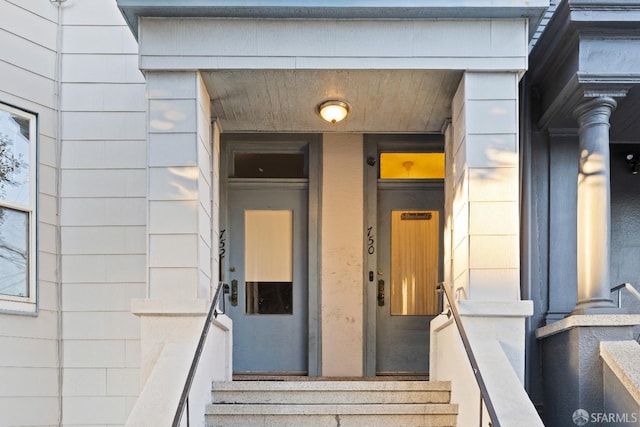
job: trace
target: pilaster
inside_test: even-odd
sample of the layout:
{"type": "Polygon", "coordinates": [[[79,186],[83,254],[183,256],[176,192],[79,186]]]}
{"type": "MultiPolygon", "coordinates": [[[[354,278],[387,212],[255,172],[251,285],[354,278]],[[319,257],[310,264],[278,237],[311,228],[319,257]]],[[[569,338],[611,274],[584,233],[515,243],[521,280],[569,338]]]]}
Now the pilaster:
{"type": "Polygon", "coordinates": [[[567,316],[574,307],[577,299],[577,226],[577,204],[578,146],[578,136],[577,129],[549,129],[548,174],[549,178],[548,187],[548,214],[549,218],[548,229],[548,305],[545,315],[547,324],[560,320],[567,316]]]}
{"type": "Polygon", "coordinates": [[[520,296],[519,287],[519,176],[518,141],[518,78],[516,73],[478,73],[466,72],[453,101],[453,137],[447,149],[451,159],[447,177],[453,184],[447,199],[447,222],[452,224],[452,279],[453,291],[459,298],[481,301],[518,301],[520,296]]]}
{"type": "MultiPolygon", "coordinates": [[[[525,319],[534,313],[531,301],[520,301],[519,218],[518,88],[518,75],[510,72],[492,73],[466,72],[453,101],[453,119],[450,128],[445,128],[446,175],[445,192],[445,263],[445,276],[457,302],[461,317],[472,347],[490,378],[495,379],[498,371],[505,368],[503,361],[508,361],[512,368],[510,390],[521,390],[524,379],[524,353],[525,319]],[[500,358],[495,355],[495,349],[500,349],[500,358]]],[[[466,357],[459,347],[456,331],[452,335],[445,317],[437,317],[431,324],[431,347],[430,374],[435,379],[469,382],[459,364],[450,364],[457,357],[464,366],[466,357]]],[[[476,414],[461,417],[469,424],[476,414]]]]}
{"type": "Polygon", "coordinates": [[[149,118],[148,129],[148,224],[149,282],[148,297],[152,299],[209,299],[212,277],[211,253],[212,243],[211,223],[212,213],[212,147],[210,135],[210,125],[209,96],[197,72],[150,72],[147,76],[147,88],[149,118]]]}
{"type": "Polygon", "coordinates": [[[212,294],[212,287],[218,283],[217,256],[213,256],[217,238],[217,228],[213,225],[217,216],[217,192],[213,179],[216,168],[219,133],[214,125],[214,143],[211,136],[210,98],[198,72],[159,72],[147,72],[148,123],[147,128],[148,160],[147,169],[148,203],[148,282],[147,299],[132,300],[132,311],[141,318],[141,383],[145,383],[163,349],[170,344],[179,344],[191,349],[183,353],[192,355],[212,294]]]}

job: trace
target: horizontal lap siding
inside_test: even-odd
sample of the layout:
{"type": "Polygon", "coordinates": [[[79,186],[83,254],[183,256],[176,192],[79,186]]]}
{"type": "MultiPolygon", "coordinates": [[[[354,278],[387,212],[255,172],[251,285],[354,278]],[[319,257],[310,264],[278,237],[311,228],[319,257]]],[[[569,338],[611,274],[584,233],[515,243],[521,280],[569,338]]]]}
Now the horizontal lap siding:
{"type": "Polygon", "coordinates": [[[0,0],[0,94],[0,102],[37,114],[40,134],[38,135],[40,160],[39,173],[40,188],[39,201],[39,312],[37,316],[28,316],[0,313],[0,425],[23,426],[47,426],[57,424],[59,409],[58,392],[59,388],[58,371],[56,267],[56,187],[57,176],[56,161],[56,107],[55,86],[57,17],[57,8],[48,1],[22,0],[0,0]]]}
{"type": "Polygon", "coordinates": [[[144,297],[146,286],[146,107],[144,78],[137,68],[137,44],[112,0],[94,0],[65,4],[63,17],[64,27],[62,47],[62,97],[61,120],[63,132],[61,167],[61,234],[63,301],[64,373],[64,426],[123,425],[139,391],[140,327],[138,318],[129,312],[131,299],[144,297]]]}

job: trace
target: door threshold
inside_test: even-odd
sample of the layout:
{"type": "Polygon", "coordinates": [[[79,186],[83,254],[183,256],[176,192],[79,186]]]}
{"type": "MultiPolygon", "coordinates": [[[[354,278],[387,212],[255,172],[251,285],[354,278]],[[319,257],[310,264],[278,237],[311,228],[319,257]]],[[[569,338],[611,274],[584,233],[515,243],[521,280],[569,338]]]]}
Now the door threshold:
{"type": "Polygon", "coordinates": [[[391,372],[378,372],[375,377],[381,380],[398,381],[429,381],[429,373],[425,373],[391,372]]]}
{"type": "Polygon", "coordinates": [[[429,381],[429,374],[379,374],[374,377],[357,377],[353,376],[337,377],[310,376],[297,374],[265,373],[258,374],[250,373],[238,373],[233,375],[233,381],[279,381],[283,382],[292,381],[300,382],[313,381],[429,381]]]}
{"type": "Polygon", "coordinates": [[[232,379],[234,381],[300,381],[309,378],[306,372],[239,372],[233,374],[232,379]]]}

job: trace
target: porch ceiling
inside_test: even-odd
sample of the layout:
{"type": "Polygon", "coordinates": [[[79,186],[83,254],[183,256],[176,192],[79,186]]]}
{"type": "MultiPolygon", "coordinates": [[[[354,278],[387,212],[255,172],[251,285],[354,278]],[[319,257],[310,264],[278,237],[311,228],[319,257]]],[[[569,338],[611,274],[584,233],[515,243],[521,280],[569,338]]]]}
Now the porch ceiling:
{"type": "Polygon", "coordinates": [[[451,102],[462,75],[462,71],[438,70],[217,70],[213,71],[203,71],[202,76],[211,98],[212,117],[217,117],[224,132],[356,132],[377,133],[392,132],[423,133],[441,133],[444,122],[451,117],[451,102]],[[323,121],[316,112],[317,104],[328,99],[342,99],[351,105],[351,113],[344,121],[333,125],[323,121]]]}

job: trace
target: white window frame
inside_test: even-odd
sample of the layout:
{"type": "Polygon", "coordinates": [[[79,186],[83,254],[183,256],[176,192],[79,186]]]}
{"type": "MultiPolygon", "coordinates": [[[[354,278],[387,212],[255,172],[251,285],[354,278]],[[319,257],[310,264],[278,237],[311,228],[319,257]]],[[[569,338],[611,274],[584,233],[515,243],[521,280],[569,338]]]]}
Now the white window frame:
{"type": "Polygon", "coordinates": [[[27,285],[28,295],[24,297],[0,294],[0,312],[22,314],[37,314],[38,308],[37,265],[37,240],[36,236],[37,226],[36,212],[37,202],[37,172],[38,166],[37,151],[38,131],[36,115],[26,111],[0,102],[0,110],[25,119],[29,121],[29,176],[30,184],[29,189],[30,197],[29,205],[19,205],[8,202],[0,198],[0,207],[4,207],[27,213],[28,217],[28,264],[27,285]]]}

